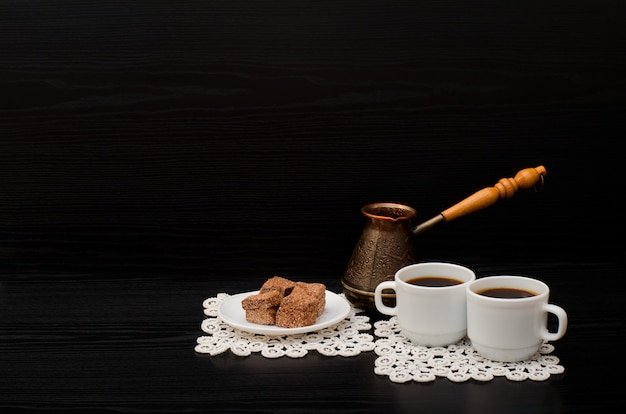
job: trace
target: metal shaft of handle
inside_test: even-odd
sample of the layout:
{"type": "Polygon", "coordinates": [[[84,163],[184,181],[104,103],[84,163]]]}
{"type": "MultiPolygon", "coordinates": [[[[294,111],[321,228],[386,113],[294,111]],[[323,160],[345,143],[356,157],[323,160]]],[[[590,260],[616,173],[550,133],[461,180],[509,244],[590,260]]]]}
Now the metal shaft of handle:
{"type": "Polygon", "coordinates": [[[429,229],[442,222],[445,222],[445,217],[441,214],[438,215],[420,224],[412,229],[412,233],[415,235],[419,234],[429,229]]]}

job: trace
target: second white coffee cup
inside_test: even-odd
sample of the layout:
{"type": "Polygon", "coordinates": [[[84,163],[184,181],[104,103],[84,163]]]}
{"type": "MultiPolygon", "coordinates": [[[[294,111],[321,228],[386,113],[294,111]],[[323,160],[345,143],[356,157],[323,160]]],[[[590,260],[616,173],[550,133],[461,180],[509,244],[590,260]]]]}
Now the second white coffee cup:
{"type": "Polygon", "coordinates": [[[486,277],[478,279],[467,285],[467,302],[468,336],[473,346],[482,356],[491,360],[506,362],[522,361],[530,358],[537,352],[544,341],[555,341],[563,337],[567,328],[568,318],[564,309],[549,302],[550,289],[546,284],[536,279],[521,276],[503,275],[486,277]],[[548,313],[552,313],[559,324],[555,332],[548,331],[548,313]]]}
{"type": "Polygon", "coordinates": [[[475,273],[469,268],[455,264],[440,262],[425,262],[406,266],[400,269],[395,273],[393,281],[386,281],[381,283],[376,287],[374,296],[376,309],[385,315],[397,315],[399,325],[403,334],[413,342],[419,345],[430,346],[447,346],[460,340],[466,335],[467,329],[466,304],[466,285],[476,279],[475,273]],[[383,291],[388,289],[395,291],[397,304],[393,307],[383,304],[383,291]]]}

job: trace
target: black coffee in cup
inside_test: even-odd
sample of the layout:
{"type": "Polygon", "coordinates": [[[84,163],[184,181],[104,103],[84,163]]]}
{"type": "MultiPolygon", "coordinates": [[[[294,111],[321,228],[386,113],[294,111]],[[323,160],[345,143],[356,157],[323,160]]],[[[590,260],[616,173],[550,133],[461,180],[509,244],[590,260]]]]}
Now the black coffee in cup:
{"type": "Polygon", "coordinates": [[[461,280],[456,279],[447,277],[437,276],[418,276],[420,277],[413,278],[406,281],[407,283],[418,286],[431,287],[443,287],[457,285],[463,283],[461,280]]]}
{"type": "Polygon", "coordinates": [[[475,292],[484,296],[496,298],[510,299],[514,299],[531,297],[537,294],[531,291],[518,288],[499,287],[497,288],[488,288],[475,292]]]}

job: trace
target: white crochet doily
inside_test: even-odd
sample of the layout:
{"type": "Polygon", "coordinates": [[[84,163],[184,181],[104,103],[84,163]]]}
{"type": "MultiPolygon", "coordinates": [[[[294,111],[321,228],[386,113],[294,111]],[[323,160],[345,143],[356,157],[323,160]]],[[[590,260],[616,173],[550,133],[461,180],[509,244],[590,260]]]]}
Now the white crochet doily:
{"type": "Polygon", "coordinates": [[[204,312],[207,317],[201,324],[201,329],[207,334],[197,339],[196,352],[205,354],[216,355],[230,350],[234,355],[247,356],[253,353],[258,353],[267,358],[277,358],[285,356],[293,358],[304,357],[311,349],[325,356],[342,356],[347,357],[359,355],[361,352],[372,351],[375,347],[373,335],[360,331],[369,331],[372,327],[367,316],[356,314],[362,310],[352,307],[348,315],[340,322],[332,326],[314,332],[284,336],[263,335],[246,332],[232,327],[224,322],[219,318],[217,310],[220,303],[230,295],[221,293],[214,297],[208,298],[203,302],[204,312]]]}
{"type": "Polygon", "coordinates": [[[396,316],[375,322],[373,336],[369,316],[359,315],[363,310],[352,307],[349,314],[336,325],[313,332],[283,336],[263,335],[246,332],[232,327],[219,318],[217,310],[220,303],[230,296],[224,292],[203,301],[204,314],[208,317],[202,321],[201,328],[206,335],[198,337],[195,351],[204,354],[216,355],[229,351],[238,356],[247,356],[257,352],[265,358],[279,358],[285,356],[292,358],[302,358],[311,350],[326,356],[355,356],[363,352],[375,351],[377,357],[374,364],[374,374],[390,377],[390,381],[397,383],[410,382],[431,382],[442,377],[454,382],[464,382],[472,379],[483,382],[489,381],[496,377],[504,377],[512,381],[532,380],[537,381],[547,380],[551,375],[564,373],[564,367],[559,364],[559,358],[551,354],[555,347],[545,342],[536,355],[528,361],[512,363],[493,362],[480,356],[472,347],[469,339],[465,338],[457,343],[446,347],[429,347],[415,345],[402,335],[396,316]]]}
{"type": "Polygon", "coordinates": [[[554,349],[553,345],[544,343],[540,349],[530,360],[511,363],[496,362],[481,357],[472,347],[468,338],[463,339],[457,343],[446,347],[429,347],[416,345],[403,335],[397,323],[397,317],[393,316],[388,320],[382,320],[374,323],[374,335],[379,338],[375,341],[375,352],[378,356],[375,362],[374,372],[379,375],[386,375],[393,382],[400,383],[412,381],[421,382],[432,382],[438,377],[444,377],[454,382],[463,382],[471,379],[484,382],[489,381],[496,377],[505,377],[512,381],[522,381],[528,379],[536,381],[545,381],[553,374],[560,374],[564,372],[564,367],[559,364],[559,358],[553,355],[549,355],[554,349]]]}

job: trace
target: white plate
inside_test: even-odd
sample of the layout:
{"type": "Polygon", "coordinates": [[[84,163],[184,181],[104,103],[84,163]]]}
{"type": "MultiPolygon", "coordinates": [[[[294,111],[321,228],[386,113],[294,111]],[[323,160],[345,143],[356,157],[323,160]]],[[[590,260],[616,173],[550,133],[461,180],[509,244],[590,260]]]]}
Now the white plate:
{"type": "Polygon", "coordinates": [[[235,328],[252,333],[270,335],[289,335],[310,332],[325,328],[337,323],[344,319],[350,313],[350,304],[343,298],[332,292],[327,291],[325,296],[326,304],[324,311],[317,319],[315,324],[307,326],[295,328],[286,328],[269,325],[263,325],[248,322],[245,317],[245,311],[242,306],[242,300],[247,296],[258,293],[258,291],[253,291],[234,295],[225,299],[218,307],[218,314],[221,319],[229,325],[235,328]]]}

